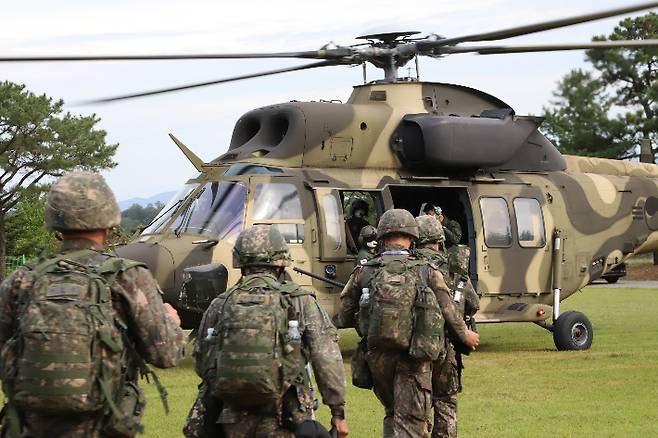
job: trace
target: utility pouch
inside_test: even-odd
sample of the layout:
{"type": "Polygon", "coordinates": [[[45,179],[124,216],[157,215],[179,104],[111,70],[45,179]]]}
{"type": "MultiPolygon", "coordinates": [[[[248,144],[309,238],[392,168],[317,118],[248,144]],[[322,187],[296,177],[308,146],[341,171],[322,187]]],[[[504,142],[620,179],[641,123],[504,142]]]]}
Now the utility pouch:
{"type": "Polygon", "coordinates": [[[351,364],[352,384],[357,387],[365,389],[373,389],[373,381],[371,372],[366,361],[367,343],[366,338],[363,338],[358,344],[356,349],[351,358],[351,364]]]}
{"type": "Polygon", "coordinates": [[[444,327],[444,320],[442,312],[434,293],[427,285],[426,279],[428,278],[428,267],[424,265],[421,269],[421,284],[418,289],[416,299],[414,303],[414,317],[413,334],[409,350],[409,354],[413,359],[435,361],[443,353],[445,348],[444,327]]]}
{"type": "Polygon", "coordinates": [[[146,404],[146,400],[143,392],[134,382],[126,382],[120,392],[120,395],[116,403],[116,413],[113,409],[104,429],[104,433],[112,437],[125,438],[130,438],[135,437],[137,433],[143,433],[143,427],[141,422],[146,404]]]}

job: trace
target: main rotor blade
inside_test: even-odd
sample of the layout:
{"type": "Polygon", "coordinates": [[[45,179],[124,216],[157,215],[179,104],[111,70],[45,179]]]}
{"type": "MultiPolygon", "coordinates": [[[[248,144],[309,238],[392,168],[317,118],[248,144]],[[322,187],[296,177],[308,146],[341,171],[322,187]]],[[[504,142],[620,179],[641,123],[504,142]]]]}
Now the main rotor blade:
{"type": "Polygon", "coordinates": [[[338,65],[338,62],[328,60],[304,65],[267,71],[263,72],[243,75],[211,81],[180,86],[124,95],[98,99],[82,102],[82,104],[90,104],[105,103],[160,94],[178,91],[211,85],[236,81],[253,78],[284,73],[321,67],[338,65]]]}
{"type": "Polygon", "coordinates": [[[463,42],[474,41],[494,41],[563,27],[573,25],[615,16],[647,9],[658,7],[658,1],[652,1],[625,7],[571,17],[554,20],[489,32],[450,38],[433,41],[420,41],[416,43],[422,51],[463,42]]]}
{"type": "Polygon", "coordinates": [[[140,61],[163,60],[201,60],[224,59],[250,59],[273,58],[292,58],[315,59],[335,59],[353,55],[352,50],[348,48],[334,48],[332,49],[324,49],[313,51],[287,52],[259,53],[206,54],[195,54],[187,55],[183,54],[159,55],[109,55],[87,56],[78,55],[66,56],[30,56],[0,57],[0,62],[34,62],[57,61],[67,62],[74,61],[140,61]]]}
{"type": "Polygon", "coordinates": [[[484,46],[462,47],[448,47],[441,51],[449,54],[470,53],[474,52],[483,55],[534,52],[563,51],[589,49],[604,49],[629,48],[658,47],[658,39],[650,39],[648,40],[626,40],[568,44],[553,44],[531,45],[507,46],[484,46]]]}

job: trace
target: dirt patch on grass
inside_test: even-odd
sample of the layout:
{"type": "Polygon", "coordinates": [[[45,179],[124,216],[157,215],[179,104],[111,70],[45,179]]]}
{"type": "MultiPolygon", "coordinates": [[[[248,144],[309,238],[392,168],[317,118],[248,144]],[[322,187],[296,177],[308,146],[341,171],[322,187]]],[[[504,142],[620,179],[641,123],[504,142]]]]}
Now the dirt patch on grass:
{"type": "Polygon", "coordinates": [[[658,281],[658,265],[648,264],[639,264],[637,265],[627,265],[627,275],[623,278],[627,280],[646,281],[658,281]]]}

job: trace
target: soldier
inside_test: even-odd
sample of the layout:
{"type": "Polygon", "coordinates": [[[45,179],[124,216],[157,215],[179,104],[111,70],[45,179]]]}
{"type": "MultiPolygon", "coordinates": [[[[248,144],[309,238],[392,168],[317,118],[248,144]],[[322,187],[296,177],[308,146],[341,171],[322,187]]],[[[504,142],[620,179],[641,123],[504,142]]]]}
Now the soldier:
{"type": "Polygon", "coordinates": [[[140,422],[145,402],[143,393],[137,385],[137,373],[150,372],[145,361],[162,368],[174,367],[182,357],[185,341],[177,312],[168,304],[163,304],[159,287],[145,265],[102,252],[111,228],[120,224],[120,211],[112,191],[98,173],[74,172],[61,177],[50,190],[45,211],[46,228],[61,232],[63,242],[57,252],[18,269],[0,285],[0,336],[2,380],[6,401],[2,426],[2,436],[69,437],[133,436],[142,429],[140,422]]]}
{"type": "MultiPolygon", "coordinates": [[[[454,342],[448,342],[445,356],[434,362],[432,377],[434,414],[433,438],[457,437],[457,394],[462,390],[461,379],[461,370],[463,366],[460,353],[456,352],[454,342]]],[[[445,254],[439,250],[439,245],[445,238],[442,227],[435,216],[426,215],[415,218],[419,231],[419,238],[416,243],[414,254],[435,264],[447,280],[453,300],[460,311],[461,317],[464,318],[464,304],[466,297],[462,296],[463,282],[462,276],[456,277],[450,273],[448,259],[445,254]]]]}
{"type": "Polygon", "coordinates": [[[449,218],[447,216],[443,211],[440,206],[432,203],[424,203],[421,207],[422,214],[434,216],[438,219],[443,228],[445,239],[444,247],[448,248],[459,243],[461,241],[462,233],[461,225],[456,221],[449,218]]]}
{"type": "Polygon", "coordinates": [[[358,240],[359,247],[359,251],[357,255],[357,259],[359,264],[364,264],[368,261],[375,256],[376,252],[377,243],[377,229],[369,224],[361,229],[358,240]]]}
{"type": "Polygon", "coordinates": [[[361,229],[369,224],[367,218],[369,210],[367,202],[360,198],[353,198],[350,203],[350,216],[346,221],[349,231],[354,242],[357,242],[361,229]]]}
{"type": "Polygon", "coordinates": [[[190,412],[184,431],[187,437],[209,436],[202,424],[220,424],[225,437],[292,437],[294,430],[311,418],[314,401],[309,388],[309,377],[305,369],[308,359],[312,364],[323,400],[331,409],[332,423],[341,438],[348,435],[348,426],[345,417],[345,387],[343,363],[337,341],[338,333],[331,321],[312,293],[304,290],[292,282],[280,282],[285,267],[290,264],[289,250],[283,238],[275,226],[257,225],[240,232],[233,251],[234,267],[241,268],[242,276],[235,285],[213,301],[203,316],[199,329],[199,338],[193,351],[196,372],[202,379],[201,394],[190,412]],[[215,411],[204,406],[202,399],[220,401],[223,405],[215,411]],[[277,351],[273,357],[258,352],[277,351]]]}
{"type": "MultiPolygon", "coordinates": [[[[440,305],[449,333],[469,348],[475,348],[479,341],[479,335],[467,329],[452,300],[442,276],[435,266],[419,260],[410,253],[410,247],[418,235],[418,228],[413,216],[407,210],[393,209],[385,212],[380,219],[377,229],[377,236],[383,244],[378,255],[365,265],[356,267],[341,294],[341,305],[335,320],[339,328],[356,327],[363,336],[367,336],[367,350],[364,356],[371,376],[375,394],[385,408],[384,437],[403,437],[416,438],[429,436],[432,380],[431,360],[419,360],[410,356],[410,349],[380,347],[380,341],[372,336],[371,323],[363,327],[363,315],[357,313],[369,308],[360,304],[375,296],[369,292],[387,288],[395,294],[407,285],[415,290],[415,285],[423,282],[432,289],[440,305]],[[377,284],[384,278],[388,278],[387,284],[377,284]],[[387,277],[383,276],[385,272],[393,273],[387,277]]],[[[403,300],[391,300],[397,309],[387,309],[399,317],[391,319],[402,321],[402,316],[412,313],[413,302],[402,305],[403,300]]],[[[397,326],[388,332],[402,333],[411,331],[408,327],[397,326]]],[[[368,311],[373,312],[376,307],[370,307],[368,311]]]]}

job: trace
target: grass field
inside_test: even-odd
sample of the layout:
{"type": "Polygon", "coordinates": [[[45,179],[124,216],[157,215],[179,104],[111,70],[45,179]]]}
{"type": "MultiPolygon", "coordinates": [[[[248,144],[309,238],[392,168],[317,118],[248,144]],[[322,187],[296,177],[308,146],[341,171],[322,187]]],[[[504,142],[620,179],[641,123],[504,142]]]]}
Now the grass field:
{"type": "MultiPolygon", "coordinates": [[[[595,334],[592,349],[585,352],[555,352],[550,332],[531,324],[501,324],[480,326],[482,342],[479,351],[467,358],[464,374],[464,390],[459,399],[459,432],[461,437],[609,437],[658,436],[658,289],[611,289],[590,287],[563,303],[563,310],[576,309],[585,313],[593,323],[595,334]]],[[[180,368],[158,372],[170,393],[171,415],[165,416],[153,385],[144,384],[149,400],[145,423],[147,437],[178,437],[186,414],[194,399],[198,382],[190,360],[186,359],[180,368]]],[[[381,436],[382,408],[372,393],[350,386],[348,390],[348,418],[352,436],[356,438],[381,436]]],[[[352,331],[342,331],[341,345],[348,364],[348,355],[355,348],[356,336],[352,331]]],[[[326,425],[329,421],[327,408],[320,409],[319,418],[326,425]]]]}

